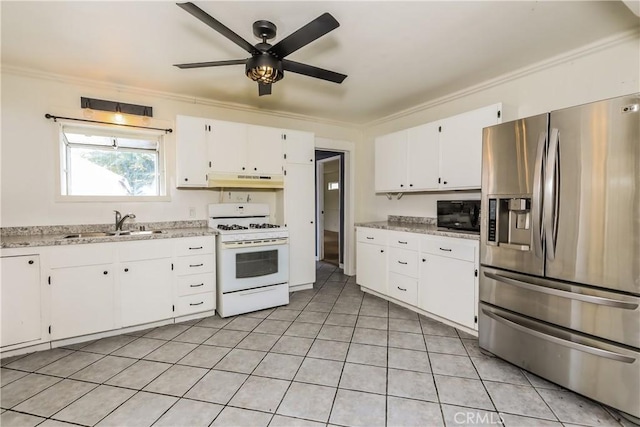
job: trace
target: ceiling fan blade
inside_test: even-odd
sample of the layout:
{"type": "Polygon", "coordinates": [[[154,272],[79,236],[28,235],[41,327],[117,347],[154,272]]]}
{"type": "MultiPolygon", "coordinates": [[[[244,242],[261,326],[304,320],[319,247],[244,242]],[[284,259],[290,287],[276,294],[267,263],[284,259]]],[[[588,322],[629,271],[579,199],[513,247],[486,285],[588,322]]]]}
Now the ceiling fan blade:
{"type": "Polygon", "coordinates": [[[341,84],[346,79],[347,75],[342,74],[309,65],[296,62],[284,59],[282,62],[283,69],[291,72],[308,76],[341,84]]]}
{"type": "Polygon", "coordinates": [[[328,13],[327,12],[315,19],[282,40],[269,49],[269,52],[281,59],[285,57],[306,45],[319,38],[338,27],[340,25],[334,17],[328,13]]]}
{"type": "Polygon", "coordinates": [[[240,59],[238,60],[212,61],[208,62],[177,64],[173,65],[181,69],[186,69],[197,68],[210,67],[232,65],[244,65],[248,59],[240,59]]]}
{"type": "Polygon", "coordinates": [[[217,20],[192,3],[188,2],[186,3],[177,3],[177,5],[227,38],[245,50],[253,55],[260,53],[255,47],[217,20]]]}
{"type": "Polygon", "coordinates": [[[258,83],[259,91],[259,96],[268,95],[272,94],[271,90],[272,84],[266,84],[258,83]]]}

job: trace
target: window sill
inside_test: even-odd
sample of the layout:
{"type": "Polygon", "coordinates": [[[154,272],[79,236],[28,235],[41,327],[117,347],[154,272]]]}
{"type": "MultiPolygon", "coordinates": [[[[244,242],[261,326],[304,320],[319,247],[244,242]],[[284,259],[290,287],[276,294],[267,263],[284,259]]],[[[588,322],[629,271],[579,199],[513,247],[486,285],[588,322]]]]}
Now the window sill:
{"type": "Polygon", "coordinates": [[[55,202],[128,202],[139,203],[154,202],[170,202],[172,198],[168,195],[162,196],[77,196],[59,195],[55,198],[55,202]]]}

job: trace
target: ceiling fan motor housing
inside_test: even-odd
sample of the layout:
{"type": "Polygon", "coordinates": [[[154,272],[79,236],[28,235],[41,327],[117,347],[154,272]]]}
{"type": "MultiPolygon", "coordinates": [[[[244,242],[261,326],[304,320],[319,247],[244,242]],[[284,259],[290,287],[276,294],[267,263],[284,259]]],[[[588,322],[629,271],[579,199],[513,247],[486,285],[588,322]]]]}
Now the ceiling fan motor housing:
{"type": "Polygon", "coordinates": [[[246,65],[245,72],[248,77],[253,80],[263,84],[270,84],[278,81],[284,77],[281,61],[264,51],[263,53],[253,56],[247,60],[246,65]]]}

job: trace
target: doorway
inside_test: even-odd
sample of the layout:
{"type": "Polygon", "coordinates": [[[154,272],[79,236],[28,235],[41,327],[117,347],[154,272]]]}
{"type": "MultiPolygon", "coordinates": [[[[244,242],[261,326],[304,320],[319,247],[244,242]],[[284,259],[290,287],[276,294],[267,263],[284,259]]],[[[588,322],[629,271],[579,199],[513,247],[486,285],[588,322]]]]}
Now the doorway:
{"type": "Polygon", "coordinates": [[[344,177],[344,153],[320,150],[316,150],[316,216],[318,225],[316,235],[317,244],[316,251],[316,258],[335,265],[339,267],[343,267],[344,237],[344,193],[343,189],[344,177]]]}

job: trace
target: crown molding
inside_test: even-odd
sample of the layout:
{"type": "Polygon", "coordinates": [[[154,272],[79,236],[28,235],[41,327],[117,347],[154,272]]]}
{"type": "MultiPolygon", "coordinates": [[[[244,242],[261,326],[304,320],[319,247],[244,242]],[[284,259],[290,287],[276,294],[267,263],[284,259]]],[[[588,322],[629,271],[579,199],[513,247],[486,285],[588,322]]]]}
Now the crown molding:
{"type": "Polygon", "coordinates": [[[452,93],[426,102],[390,115],[371,121],[362,125],[363,130],[364,128],[375,126],[423,111],[470,95],[544,70],[561,64],[569,62],[594,53],[604,49],[636,39],[640,41],[640,29],[635,29],[619,33],[573,50],[568,51],[537,63],[509,72],[497,77],[452,93]]]}
{"type": "Polygon", "coordinates": [[[0,73],[51,81],[68,84],[92,87],[97,89],[121,92],[133,95],[149,96],[169,100],[238,111],[274,117],[298,120],[327,125],[358,129],[358,124],[298,114],[275,110],[266,110],[241,104],[218,101],[214,99],[201,98],[169,92],[159,91],[124,85],[47,72],[26,68],[2,65],[0,69],[0,73]]]}

